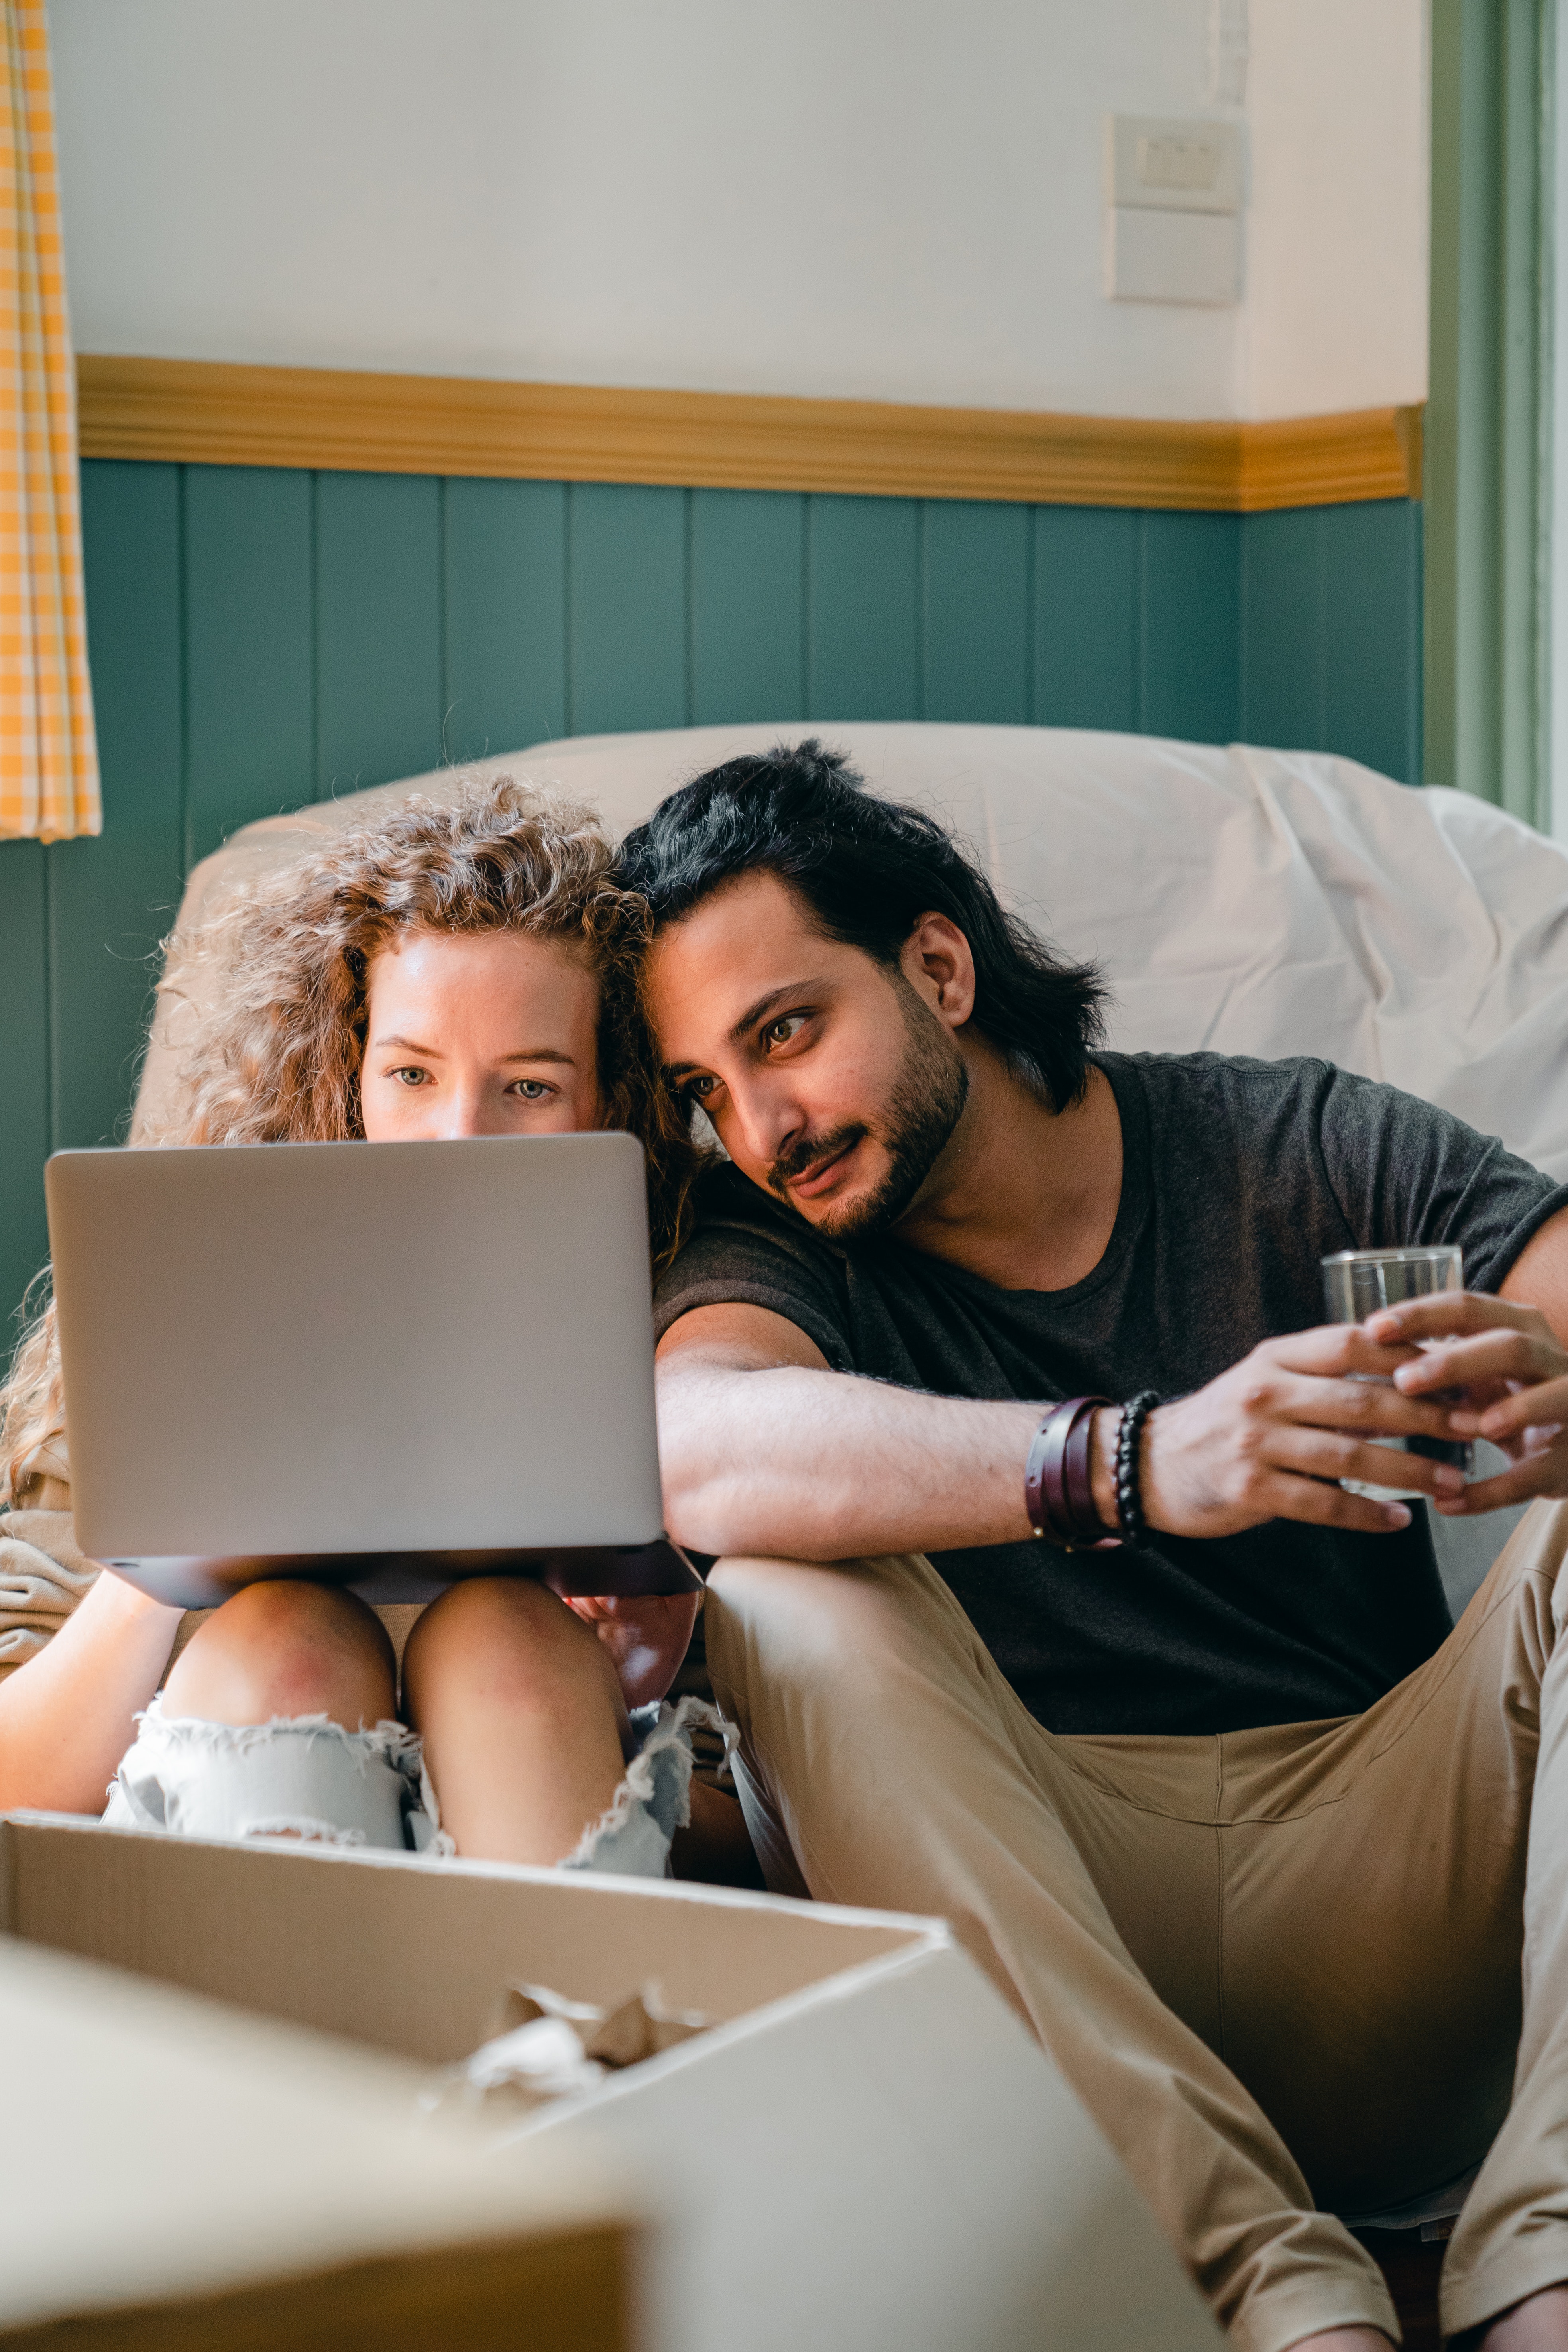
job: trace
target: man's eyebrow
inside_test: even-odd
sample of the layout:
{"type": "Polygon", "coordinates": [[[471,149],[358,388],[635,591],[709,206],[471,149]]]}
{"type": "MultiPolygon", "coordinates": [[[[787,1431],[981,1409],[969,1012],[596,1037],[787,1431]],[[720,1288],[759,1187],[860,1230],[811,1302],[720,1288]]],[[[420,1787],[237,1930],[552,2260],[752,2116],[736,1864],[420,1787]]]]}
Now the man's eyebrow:
{"type": "Polygon", "coordinates": [[[788,982],[773,990],[752,1004],[731,1026],[727,1042],[733,1045],[742,1042],[748,1033],[779,1004],[789,999],[819,992],[825,984],[820,979],[788,982]]]}
{"type": "MultiPolygon", "coordinates": [[[[726,1042],[733,1045],[742,1042],[749,1032],[780,1003],[794,998],[820,992],[826,983],[819,979],[786,983],[771,991],[752,1003],[731,1026],[726,1042]]],[[[690,1060],[663,1065],[663,1076],[668,1082],[676,1083],[700,1065],[690,1060]]]]}

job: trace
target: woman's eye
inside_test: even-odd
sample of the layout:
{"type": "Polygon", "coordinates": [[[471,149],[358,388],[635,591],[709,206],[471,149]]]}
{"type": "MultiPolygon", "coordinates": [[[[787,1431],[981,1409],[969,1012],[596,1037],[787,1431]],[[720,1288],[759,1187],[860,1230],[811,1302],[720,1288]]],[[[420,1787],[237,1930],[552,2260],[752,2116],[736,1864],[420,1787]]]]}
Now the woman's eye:
{"type": "Polygon", "coordinates": [[[416,1087],[425,1085],[428,1079],[428,1073],[415,1066],[405,1066],[393,1070],[390,1074],[397,1082],[406,1087],[416,1087]]]}
{"type": "Polygon", "coordinates": [[[544,1082],[530,1078],[521,1078],[514,1082],[513,1090],[521,1099],[531,1104],[545,1100],[554,1090],[544,1082]]]}
{"type": "Polygon", "coordinates": [[[804,1026],[806,1018],[805,1014],[795,1013],[781,1017],[767,1025],[763,1034],[764,1045],[771,1047],[784,1045],[792,1041],[804,1026]]]}

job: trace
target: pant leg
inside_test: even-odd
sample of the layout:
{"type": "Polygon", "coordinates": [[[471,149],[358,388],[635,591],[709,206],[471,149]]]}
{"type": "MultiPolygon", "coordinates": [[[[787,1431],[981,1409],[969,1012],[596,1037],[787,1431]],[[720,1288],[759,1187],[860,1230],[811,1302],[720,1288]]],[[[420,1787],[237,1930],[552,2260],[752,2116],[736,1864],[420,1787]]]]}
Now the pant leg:
{"type": "Polygon", "coordinates": [[[1568,1507],[1540,1504],[1528,1513],[1451,1636],[1435,1656],[1357,1718],[1225,1735],[1215,1816],[1222,1852],[1219,2049],[1281,2131],[1319,2198],[1341,2212],[1371,2211],[1439,2186],[1485,2158],[1447,2249],[1441,2297],[1447,2334],[1476,2327],[1541,2287],[1568,2281],[1568,1507]]]}
{"type": "Polygon", "coordinates": [[[1447,1643],[1408,1678],[1356,1718],[1226,1734],[1218,1743],[1222,1900],[1220,2019],[1215,2045],[1279,2126],[1319,2201],[1343,2214],[1374,2213],[1436,2189],[1479,2164],[1508,2115],[1520,2026],[1520,1971],[1541,1675],[1551,1644],[1552,1605],[1568,1517],[1544,1511],[1527,1523],[1447,1643]]]}
{"type": "Polygon", "coordinates": [[[1529,1512],[1477,1601],[1483,1600],[1501,1570],[1511,1567],[1518,1584],[1514,1672],[1505,1688],[1521,1764],[1534,1764],[1525,1863],[1521,1983],[1522,2014],[1511,2105],[1468,2200],[1449,2247],[1443,2281],[1443,2326],[1451,2334],[1479,2325],[1530,2294],[1568,2281],[1568,1642],[1562,1637],[1568,1616],[1568,1506],[1529,1512]]]}
{"type": "MultiPolygon", "coordinates": [[[[1247,2352],[1278,2352],[1320,2329],[1361,2322],[1399,2334],[1381,2275],[1336,2220],[1312,2211],[1306,2184],[1276,2130],[1205,2042],[1157,1995],[1120,1937],[1085,1855],[1092,1851],[1101,1874],[1162,1887],[1181,1975],[1197,2003],[1215,1974],[1217,1841],[1212,1821],[1198,1823],[1146,1811],[1073,1768],[1068,1748],[1029,1717],[930,1562],[909,1557],[821,1566],[771,1560],[724,1561],[711,1574],[707,1616],[710,1666],[719,1704],[742,1732],[742,1796],[771,1883],[824,1899],[944,1915],[967,1949],[1028,2022],[1102,2126],[1219,2318],[1247,2352]]],[[[1213,1742],[1157,1742],[1177,1769],[1177,1750],[1203,1787],[1213,1786],[1213,1742]]]]}

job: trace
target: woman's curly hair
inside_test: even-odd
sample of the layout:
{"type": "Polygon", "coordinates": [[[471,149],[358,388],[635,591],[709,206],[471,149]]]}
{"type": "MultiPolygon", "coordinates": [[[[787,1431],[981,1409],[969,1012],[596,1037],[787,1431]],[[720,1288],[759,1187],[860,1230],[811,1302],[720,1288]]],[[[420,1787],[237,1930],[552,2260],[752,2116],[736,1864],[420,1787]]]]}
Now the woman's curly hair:
{"type": "MultiPolygon", "coordinates": [[[[503,777],[470,786],[448,804],[411,798],[226,898],[217,915],[167,942],[159,994],[168,1012],[184,1013],[185,1043],[172,1085],[133,1127],[132,1143],[142,1146],[354,1139],[363,1137],[358,1080],[366,1035],[368,971],[376,954],[412,930],[472,933],[506,930],[580,947],[600,979],[599,1071],[604,1125],[633,1132],[645,1147],[654,1263],[662,1267],[683,1239],[699,1160],[659,1072],[638,1008],[635,969],[647,928],[645,902],[613,881],[614,845],[590,809],[503,777]]],[[[50,1304],[22,1339],[0,1396],[0,1501],[14,1494],[26,1459],[64,1427],[58,1338],[50,1304]]]]}

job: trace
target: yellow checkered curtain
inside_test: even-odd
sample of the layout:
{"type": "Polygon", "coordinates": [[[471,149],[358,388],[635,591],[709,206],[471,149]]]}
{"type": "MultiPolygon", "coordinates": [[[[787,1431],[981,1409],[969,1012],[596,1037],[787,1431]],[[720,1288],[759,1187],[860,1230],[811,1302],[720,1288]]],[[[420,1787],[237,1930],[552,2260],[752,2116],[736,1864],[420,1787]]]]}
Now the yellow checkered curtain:
{"type": "Polygon", "coordinates": [[[57,840],[101,831],[101,804],[87,649],[76,443],[75,381],[67,307],[45,0],[3,0],[5,101],[0,107],[0,836],[57,840]]]}

